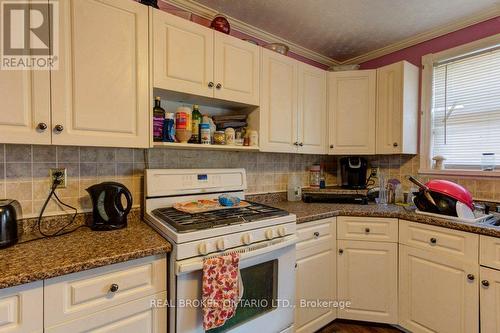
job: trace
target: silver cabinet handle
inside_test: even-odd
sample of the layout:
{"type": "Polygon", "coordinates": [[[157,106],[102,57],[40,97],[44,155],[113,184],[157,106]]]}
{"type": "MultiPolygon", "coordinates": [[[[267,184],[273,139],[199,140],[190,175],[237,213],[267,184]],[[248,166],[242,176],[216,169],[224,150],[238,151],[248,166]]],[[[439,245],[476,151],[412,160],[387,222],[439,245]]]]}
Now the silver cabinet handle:
{"type": "Polygon", "coordinates": [[[110,287],[109,291],[113,293],[117,292],[119,288],[118,284],[113,283],[110,287]]]}

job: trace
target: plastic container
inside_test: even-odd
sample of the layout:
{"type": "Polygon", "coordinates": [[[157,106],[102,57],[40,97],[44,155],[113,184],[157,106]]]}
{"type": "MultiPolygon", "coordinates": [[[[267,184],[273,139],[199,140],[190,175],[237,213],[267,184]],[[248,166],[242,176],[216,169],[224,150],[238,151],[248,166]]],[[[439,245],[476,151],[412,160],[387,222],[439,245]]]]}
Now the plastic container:
{"type": "Polygon", "coordinates": [[[200,127],[200,143],[203,144],[211,144],[210,129],[210,124],[206,123],[202,123],[199,127],[200,127]]]}
{"type": "Polygon", "coordinates": [[[302,199],[301,186],[301,181],[299,176],[295,174],[290,176],[288,180],[287,191],[287,200],[290,201],[299,201],[302,199]]]}
{"type": "Polygon", "coordinates": [[[163,133],[162,138],[163,142],[175,142],[175,121],[174,119],[175,117],[174,113],[167,113],[165,117],[163,129],[163,133]]]}
{"type": "Polygon", "coordinates": [[[481,170],[484,171],[494,171],[495,169],[496,164],[495,159],[495,153],[482,153],[481,164],[481,170]]]}
{"type": "Polygon", "coordinates": [[[183,143],[187,143],[190,139],[192,135],[191,109],[187,107],[178,107],[176,114],[176,138],[179,142],[183,143]]]}

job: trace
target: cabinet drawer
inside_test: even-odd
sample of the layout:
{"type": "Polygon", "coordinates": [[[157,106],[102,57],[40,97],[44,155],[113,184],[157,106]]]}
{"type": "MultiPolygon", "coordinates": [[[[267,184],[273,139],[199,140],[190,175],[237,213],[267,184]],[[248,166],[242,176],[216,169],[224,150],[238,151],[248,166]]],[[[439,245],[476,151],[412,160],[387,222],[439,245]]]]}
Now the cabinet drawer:
{"type": "Polygon", "coordinates": [[[39,281],[32,283],[0,290],[0,333],[43,332],[43,281],[39,281]]]}
{"type": "Polygon", "coordinates": [[[392,218],[357,217],[337,217],[337,225],[338,239],[349,240],[366,240],[371,241],[394,242],[398,242],[398,219],[392,218]]]}
{"type": "Polygon", "coordinates": [[[412,222],[404,220],[400,220],[400,243],[413,247],[425,249],[431,249],[436,252],[460,257],[467,260],[476,262],[478,261],[479,239],[479,235],[455,230],[412,222]]]}
{"type": "Polygon", "coordinates": [[[65,333],[70,332],[74,333],[87,332],[95,332],[110,333],[114,332],[127,333],[163,333],[167,331],[167,307],[164,306],[166,298],[166,292],[163,292],[123,304],[104,311],[98,312],[87,317],[83,317],[73,321],[45,329],[45,333],[65,333]],[[154,306],[156,302],[160,306],[154,306]]]}
{"type": "Polygon", "coordinates": [[[44,305],[45,309],[45,326],[51,326],[100,311],[109,307],[121,304],[166,290],[166,258],[163,256],[149,257],[130,261],[50,279],[45,281],[44,305]],[[117,291],[112,291],[112,286],[117,287],[117,291]]]}
{"type": "Polygon", "coordinates": [[[335,217],[297,225],[297,230],[298,242],[296,246],[297,252],[297,259],[332,249],[335,249],[336,245],[336,236],[335,217]]]}
{"type": "Polygon", "coordinates": [[[500,238],[486,236],[480,235],[480,265],[491,267],[500,270],[500,238]]]}

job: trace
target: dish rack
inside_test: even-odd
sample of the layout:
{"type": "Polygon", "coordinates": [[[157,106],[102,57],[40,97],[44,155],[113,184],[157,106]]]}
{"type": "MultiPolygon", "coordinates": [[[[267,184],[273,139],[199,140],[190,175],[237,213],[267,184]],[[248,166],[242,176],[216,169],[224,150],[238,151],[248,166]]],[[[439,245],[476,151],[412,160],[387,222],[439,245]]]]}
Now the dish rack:
{"type": "Polygon", "coordinates": [[[493,214],[482,214],[478,216],[477,216],[473,219],[460,218],[458,217],[446,215],[427,212],[421,211],[418,208],[414,211],[418,214],[439,218],[455,221],[460,222],[474,224],[483,223],[494,216],[493,214]]]}

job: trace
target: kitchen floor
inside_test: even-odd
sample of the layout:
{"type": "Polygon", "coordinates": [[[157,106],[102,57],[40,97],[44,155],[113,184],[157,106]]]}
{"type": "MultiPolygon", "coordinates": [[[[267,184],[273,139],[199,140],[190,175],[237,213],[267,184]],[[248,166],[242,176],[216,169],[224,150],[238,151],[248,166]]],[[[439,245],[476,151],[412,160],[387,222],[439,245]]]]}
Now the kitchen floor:
{"type": "Polygon", "coordinates": [[[332,323],[318,331],[315,333],[401,333],[401,331],[389,325],[378,324],[370,323],[366,323],[351,321],[337,320],[332,323]]]}

